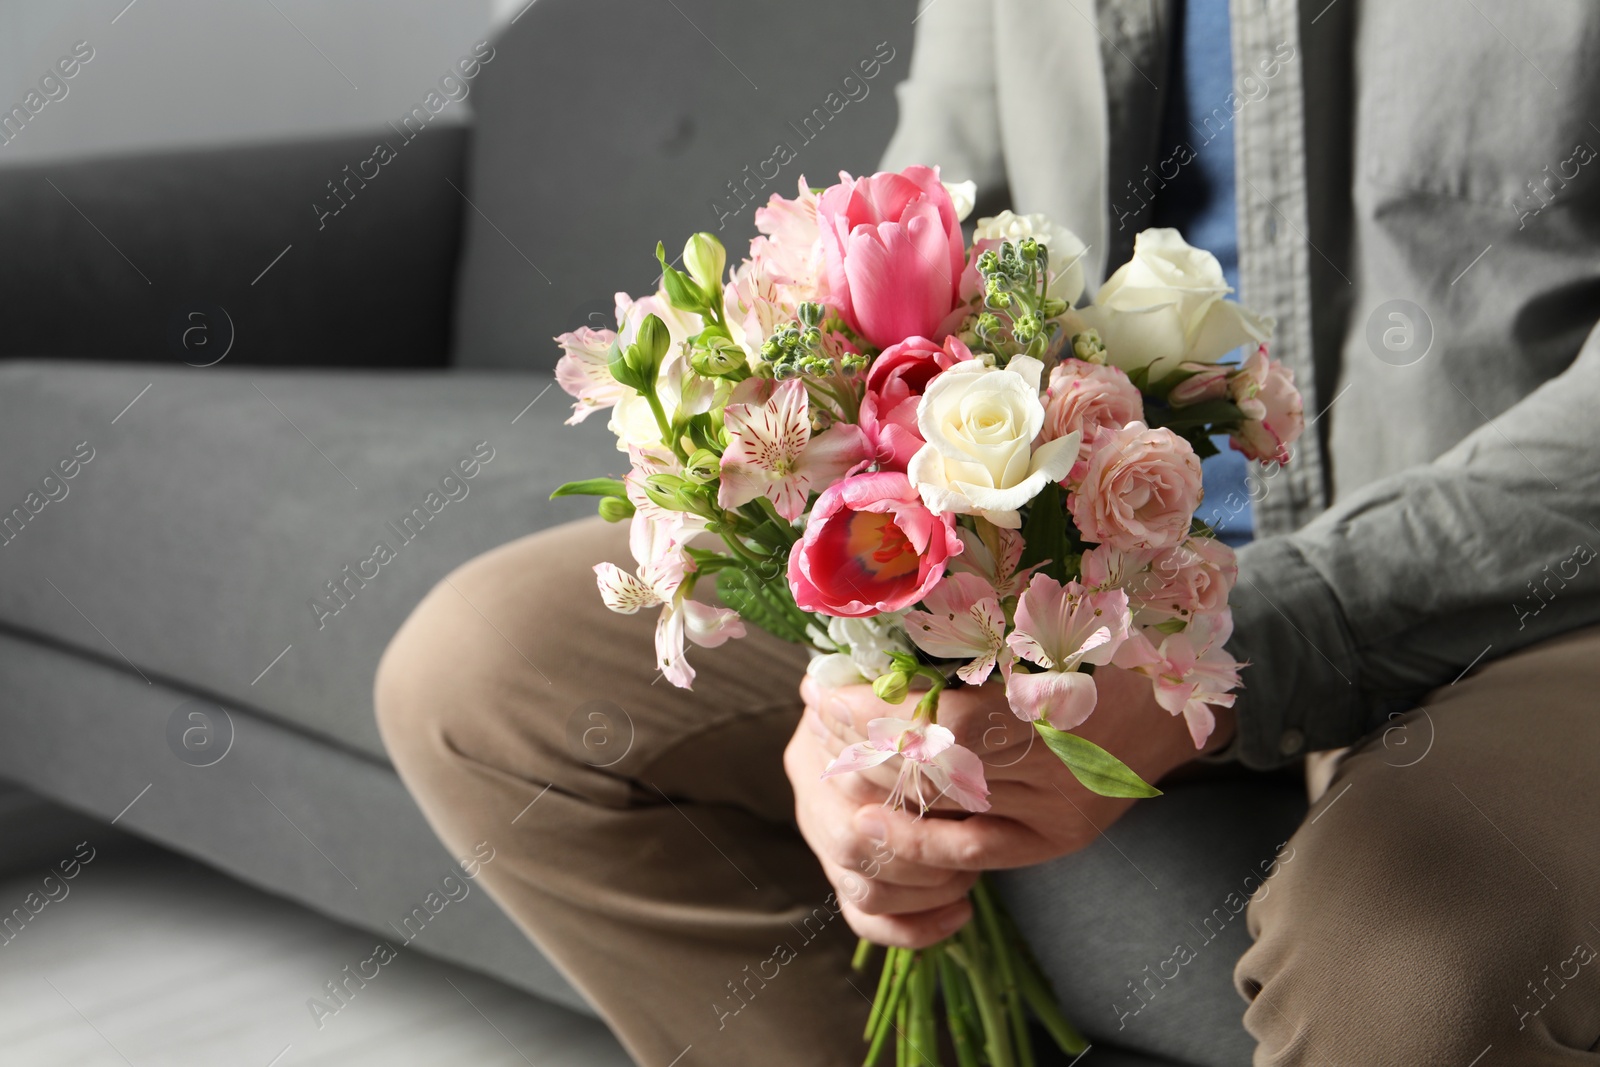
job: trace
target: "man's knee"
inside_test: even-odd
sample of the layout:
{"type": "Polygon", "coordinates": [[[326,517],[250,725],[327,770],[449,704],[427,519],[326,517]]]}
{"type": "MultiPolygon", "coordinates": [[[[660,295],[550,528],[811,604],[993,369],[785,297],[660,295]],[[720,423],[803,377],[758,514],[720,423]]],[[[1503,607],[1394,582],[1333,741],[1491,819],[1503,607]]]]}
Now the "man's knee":
{"type": "Polygon", "coordinates": [[[463,758],[507,743],[509,733],[536,738],[539,719],[546,711],[539,697],[543,683],[537,666],[519,649],[537,643],[538,635],[523,633],[519,613],[509,601],[517,595],[505,587],[507,562],[501,551],[470,561],[440,581],[423,599],[392,638],[379,663],[374,682],[374,707],[381,735],[395,765],[415,790],[432,774],[448,769],[463,758]]]}
{"type": "Polygon", "coordinates": [[[1535,977],[1559,938],[1540,907],[1509,907],[1516,855],[1498,856],[1503,841],[1453,780],[1461,767],[1409,763],[1375,743],[1349,757],[1330,788],[1278,858],[1278,867],[1251,904],[1248,923],[1255,942],[1236,966],[1235,984],[1249,1002],[1244,1024],[1259,1043],[1255,1063],[1278,1065],[1340,1062],[1467,1063],[1515,1025],[1513,1003],[1523,970],[1535,977]]]}

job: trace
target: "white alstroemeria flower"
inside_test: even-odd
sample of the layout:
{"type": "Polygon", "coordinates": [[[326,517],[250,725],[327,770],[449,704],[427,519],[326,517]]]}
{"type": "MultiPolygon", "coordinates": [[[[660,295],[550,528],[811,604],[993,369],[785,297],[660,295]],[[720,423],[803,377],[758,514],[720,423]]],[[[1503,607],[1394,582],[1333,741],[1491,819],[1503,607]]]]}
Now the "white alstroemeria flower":
{"type": "Polygon", "coordinates": [[[960,362],[936,376],[928,385],[918,405],[917,425],[926,444],[913,455],[906,472],[929,508],[937,513],[976,514],[1001,527],[1021,528],[1020,510],[1050,482],[1064,479],[1076,461],[1081,434],[1075,433],[1032,447],[1044,423],[1045,409],[1038,393],[1044,364],[1029,356],[1015,356],[1003,370],[974,360],[960,362]]]}
{"type": "Polygon", "coordinates": [[[1105,346],[1109,362],[1129,372],[1149,367],[1149,382],[1158,381],[1183,363],[1212,364],[1242,345],[1258,345],[1270,338],[1274,323],[1271,318],[1259,316],[1224,297],[1232,291],[1226,283],[1220,264],[1212,253],[1189,246],[1176,229],[1149,229],[1137,234],[1133,258],[1114,273],[1098,291],[1093,304],[1076,312],[1077,330],[1096,328],[1105,346]]]}
{"type": "Polygon", "coordinates": [[[1089,248],[1074,232],[1051,221],[1047,216],[1037,213],[1018,215],[1008,209],[996,216],[979,219],[974,230],[974,244],[990,241],[1015,243],[1030,237],[1047,248],[1050,277],[1047,295],[1063,300],[1070,307],[1078,301],[1085,287],[1084,261],[1089,248]]]}
{"type": "Polygon", "coordinates": [[[647,519],[640,525],[636,514],[634,554],[641,557],[637,571],[632,574],[607,561],[594,567],[602,600],[611,611],[632,615],[644,608],[659,606],[663,608],[656,627],[656,649],[659,667],[664,675],[675,687],[690,688],[695,675],[686,658],[685,639],[703,647],[716,647],[731,638],[744,637],[747,628],[736,612],[690,599],[682,581],[692,565],[665,525],[647,519]]]}
{"type": "Polygon", "coordinates": [[[803,515],[811,492],[825,489],[870,455],[870,448],[860,426],[838,422],[819,435],[812,435],[807,389],[802,381],[792,378],[780,384],[765,403],[729,404],[724,411],[724,424],[730,440],[721,460],[720,507],[734,508],[763,496],[772,501],[778,513],[791,522],[803,515]]]}
{"type": "MultiPolygon", "coordinates": [[[[657,373],[656,392],[666,416],[698,414],[710,409],[716,384],[691,373],[684,350],[684,342],[703,328],[699,316],[673,308],[661,292],[634,301],[627,293],[617,293],[617,317],[622,326],[617,336],[617,343],[624,348],[636,338],[639,326],[647,315],[655,314],[667,328],[671,341],[657,373]]],[[[608,427],[618,437],[618,450],[659,448],[664,444],[660,427],[646,397],[624,386],[616,400],[608,427]]]]}

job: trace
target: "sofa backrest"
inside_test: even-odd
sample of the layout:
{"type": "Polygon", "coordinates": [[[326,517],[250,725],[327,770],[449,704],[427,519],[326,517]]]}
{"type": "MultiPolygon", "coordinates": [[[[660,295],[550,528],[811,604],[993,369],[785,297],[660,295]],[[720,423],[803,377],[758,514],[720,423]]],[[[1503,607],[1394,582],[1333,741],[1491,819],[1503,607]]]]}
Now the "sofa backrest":
{"type": "Polygon", "coordinates": [[[455,310],[453,361],[462,366],[549,369],[560,354],[551,337],[581,325],[611,325],[615,291],[643,294],[656,284],[655,241],[664,241],[672,259],[692,231],[717,232],[734,258],[744,255],[753,234],[752,209],[775,192],[792,197],[802,173],[811,185],[830,184],[841,168],[857,173],[874,168],[896,120],[893,87],[909,70],[915,0],[822,0],[781,6],[744,0],[536,0],[502,32],[475,88],[476,127],[468,162],[467,215],[455,310]]]}

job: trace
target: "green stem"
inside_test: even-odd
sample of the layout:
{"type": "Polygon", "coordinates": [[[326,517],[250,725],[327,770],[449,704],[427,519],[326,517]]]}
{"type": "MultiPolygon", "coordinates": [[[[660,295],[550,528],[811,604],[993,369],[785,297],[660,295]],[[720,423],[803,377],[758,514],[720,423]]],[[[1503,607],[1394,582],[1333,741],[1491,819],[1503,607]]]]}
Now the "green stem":
{"type": "MultiPolygon", "coordinates": [[[[875,993],[868,1021],[863,1034],[863,1039],[870,1042],[876,1033],[882,1016],[887,1013],[886,996],[890,988],[901,950],[891,946],[886,948],[879,984],[875,993]]],[[[866,943],[864,938],[861,943],[866,943]]]]}
{"type": "Polygon", "coordinates": [[[947,1024],[958,1061],[958,1067],[980,1067],[975,1035],[977,1022],[970,991],[958,969],[947,953],[941,953],[939,960],[940,980],[946,1008],[947,1024]]]}
{"type": "Polygon", "coordinates": [[[663,442],[669,446],[680,462],[687,462],[687,457],[682,448],[681,442],[674,433],[654,388],[653,382],[643,393],[646,398],[662,436],[663,442]]]}
{"type": "Polygon", "coordinates": [[[897,1052],[896,1061],[897,1067],[911,1067],[910,1060],[910,1029],[909,1022],[911,998],[907,997],[901,1000],[897,1006],[896,1019],[897,1043],[897,1052]]]}
{"type": "Polygon", "coordinates": [[[968,978],[983,1028],[986,1048],[991,1067],[1016,1067],[1010,1044],[1008,1024],[1000,1004],[983,969],[984,962],[981,943],[975,930],[970,923],[956,937],[962,944],[950,944],[945,951],[962,967],[968,978]]]}
{"type": "Polygon", "coordinates": [[[1030,1008],[1061,1050],[1074,1056],[1088,1048],[1087,1039],[1069,1022],[1061,1011],[1048,978],[1043,972],[1029,947],[1008,915],[1003,916],[1007,929],[1019,948],[1019,969],[1018,976],[1020,989],[1030,1008]]]}
{"type": "Polygon", "coordinates": [[[776,525],[787,541],[791,546],[797,538],[792,523],[778,512],[775,505],[771,499],[765,495],[755,498],[758,504],[767,515],[776,525]]]}
{"type": "Polygon", "coordinates": [[[1000,977],[1000,994],[1009,1016],[1011,1031],[1021,1067],[1033,1067],[1032,1050],[1022,1001],[1019,994],[1013,960],[1015,950],[1009,941],[1000,920],[995,901],[985,878],[980,877],[974,886],[971,895],[976,907],[978,922],[991,948],[1000,977]]]}
{"type": "Polygon", "coordinates": [[[873,951],[876,946],[866,938],[860,938],[854,953],[851,965],[852,970],[859,972],[864,970],[871,957],[873,951]]]}
{"type": "Polygon", "coordinates": [[[880,998],[880,1003],[875,1003],[874,1012],[876,1027],[863,1067],[873,1067],[881,1053],[897,1011],[903,1007],[902,995],[911,957],[915,954],[907,951],[890,949],[894,956],[895,972],[886,998],[880,998]]]}

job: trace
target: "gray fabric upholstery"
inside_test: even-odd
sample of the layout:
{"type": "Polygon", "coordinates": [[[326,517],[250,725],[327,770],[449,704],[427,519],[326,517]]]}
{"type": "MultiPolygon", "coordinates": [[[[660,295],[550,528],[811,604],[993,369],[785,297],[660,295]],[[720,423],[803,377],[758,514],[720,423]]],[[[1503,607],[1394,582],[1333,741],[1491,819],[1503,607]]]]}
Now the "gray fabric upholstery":
{"type": "Polygon", "coordinates": [[[0,167],[0,288],[6,307],[0,355],[205,364],[227,355],[227,364],[443,366],[463,204],[451,182],[460,187],[467,130],[435,125],[406,142],[390,128],[335,137],[0,167]],[[368,163],[379,141],[399,147],[387,165],[368,163]]]}
{"type": "Polygon", "coordinates": [[[468,215],[455,323],[454,360],[460,365],[550,368],[558,353],[549,338],[574,326],[608,324],[616,290],[642,293],[655,284],[654,243],[663,240],[674,257],[692,231],[713,230],[739,255],[753,234],[752,209],[733,197],[731,186],[747,182],[745,204],[764,202],[775,191],[791,197],[802,174],[814,185],[829,183],[841,167],[857,173],[874,168],[897,115],[891,87],[908,73],[915,0],[835,0],[807,5],[803,16],[736,0],[678,0],[670,4],[639,4],[616,0],[540,0],[505,31],[475,88],[476,128],[468,167],[474,211],[468,215]],[[869,81],[857,66],[871,59],[882,41],[893,54],[869,81]],[[787,163],[774,151],[781,142],[796,153],[787,163]],[[737,215],[721,220],[713,200],[737,215]],[[820,109],[807,134],[803,121],[820,109]]]}
{"type": "Polygon", "coordinates": [[[543,376],[440,373],[333,373],[14,363],[0,365],[0,520],[0,625],[177,685],[261,712],[375,759],[385,759],[371,711],[371,674],[388,639],[427,589],[457,564],[517,536],[592,512],[589,500],[546,500],[561,479],[616,469],[618,456],[602,422],[563,427],[567,399],[543,376]],[[474,478],[455,482],[467,495],[449,502],[439,485],[484,440],[495,452],[474,478]],[[94,452],[70,480],[42,481],[84,441],[94,452]],[[363,570],[380,540],[396,552],[363,586],[342,572],[363,570]],[[391,528],[420,507],[427,522],[408,544],[391,528]],[[311,601],[339,606],[325,583],[344,582],[349,605],[320,618],[311,601]],[[27,502],[66,492],[29,517],[27,502]],[[437,515],[426,514],[430,492],[445,502],[437,515]]]}
{"type": "Polygon", "coordinates": [[[167,743],[169,719],[194,696],[158,682],[148,685],[130,670],[9,634],[0,634],[0,687],[4,692],[0,776],[105,822],[116,819],[116,830],[102,826],[81,831],[97,848],[119,839],[121,829],[149,838],[385,939],[403,953],[409,949],[455,961],[557,1002],[588,1012],[587,1005],[482,891],[471,891],[422,923],[412,916],[410,946],[405,945],[406,919],[454,868],[454,859],[441,847],[391,768],[231,705],[224,709],[232,723],[232,746],[213,766],[194,766],[179,759],[167,743]]]}
{"type": "Polygon", "coordinates": [[[1294,775],[1263,776],[1231,767],[1208,766],[1195,776],[1166,785],[1166,795],[1139,804],[1083,853],[1000,876],[1000,889],[1050,976],[1067,1014],[1095,1044],[1109,1043],[1200,1067],[1247,1067],[1255,1044],[1241,1025],[1246,1004],[1232,986],[1232,968],[1250,943],[1243,904],[1262,882],[1276,851],[1294,832],[1308,808],[1303,785],[1294,775]]]}

